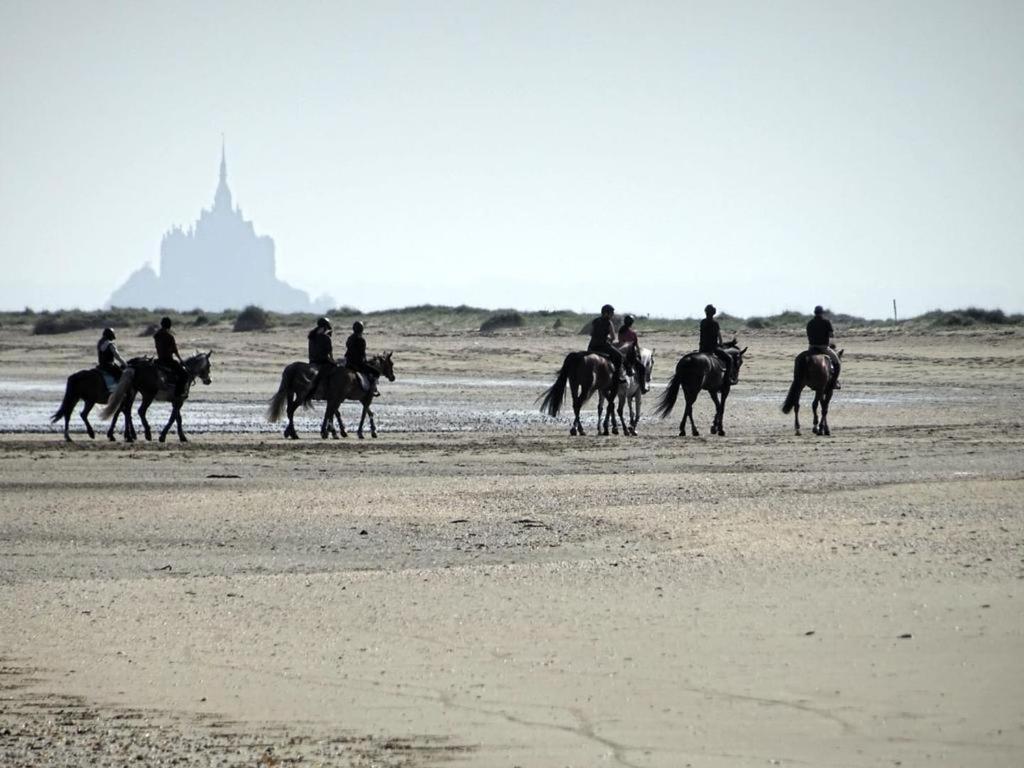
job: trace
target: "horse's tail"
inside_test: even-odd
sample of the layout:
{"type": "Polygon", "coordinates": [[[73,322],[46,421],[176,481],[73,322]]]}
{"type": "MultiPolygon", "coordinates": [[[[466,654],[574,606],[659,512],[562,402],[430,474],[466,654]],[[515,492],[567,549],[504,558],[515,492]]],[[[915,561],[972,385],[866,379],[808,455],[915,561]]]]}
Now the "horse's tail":
{"type": "Polygon", "coordinates": [[[121,408],[124,400],[128,392],[132,387],[135,374],[134,368],[128,367],[123,372],[120,378],[116,389],[110,396],[106,405],[101,413],[101,418],[106,419],[112,418],[121,408]]]}
{"type": "Polygon", "coordinates": [[[281,377],[281,383],[277,391],[270,401],[266,413],[266,417],[269,422],[277,422],[281,417],[288,398],[288,369],[286,368],[281,377]]]}
{"type": "Polygon", "coordinates": [[[799,361],[794,366],[794,378],[785,400],[782,406],[782,412],[786,414],[790,413],[794,407],[798,405],[800,393],[803,387],[799,367],[799,361]]]}
{"type": "Polygon", "coordinates": [[[541,400],[540,411],[556,418],[564,401],[565,389],[571,369],[571,364],[575,363],[580,353],[573,353],[567,355],[553,385],[545,391],[539,400],[541,400]]]}
{"type": "Polygon", "coordinates": [[[75,404],[79,398],[74,393],[74,384],[77,380],[77,373],[68,377],[64,396],[61,405],[51,418],[51,423],[55,423],[60,419],[70,415],[75,404]]]}
{"type": "Polygon", "coordinates": [[[677,400],[680,389],[682,385],[682,377],[677,365],[676,371],[666,388],[659,398],[654,410],[654,414],[661,418],[666,418],[671,412],[677,400]]]}

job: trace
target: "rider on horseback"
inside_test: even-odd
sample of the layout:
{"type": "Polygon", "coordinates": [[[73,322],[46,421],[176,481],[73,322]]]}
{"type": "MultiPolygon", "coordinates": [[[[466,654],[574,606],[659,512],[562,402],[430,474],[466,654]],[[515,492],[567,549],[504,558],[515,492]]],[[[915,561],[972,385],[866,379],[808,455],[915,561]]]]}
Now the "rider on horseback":
{"type": "Polygon", "coordinates": [[[101,372],[107,374],[115,381],[119,381],[126,363],[119,353],[114,342],[116,337],[114,331],[110,328],[105,328],[100,339],[97,344],[98,368],[101,372]]]}
{"type": "Polygon", "coordinates": [[[364,374],[368,377],[370,385],[373,389],[373,395],[378,397],[377,382],[381,372],[367,362],[366,353],[366,341],[363,336],[364,326],[362,322],[357,321],[353,325],[353,332],[346,341],[345,365],[351,370],[364,374]]]}
{"type": "Polygon", "coordinates": [[[164,316],[160,322],[160,328],[153,336],[156,348],[158,366],[164,369],[172,378],[174,389],[173,398],[179,398],[183,395],[189,379],[189,375],[180,356],[174,336],[170,331],[172,324],[171,318],[164,316]]]}
{"type": "Polygon", "coordinates": [[[841,362],[832,342],[834,332],[831,322],[824,315],[824,308],[819,305],[814,308],[814,317],[806,324],[806,331],[809,345],[809,349],[797,355],[795,371],[799,372],[808,355],[815,354],[825,354],[830,358],[832,369],[833,389],[841,389],[838,379],[841,367],[841,362]]]}
{"type": "Polygon", "coordinates": [[[328,377],[337,364],[333,357],[331,334],[333,329],[327,317],[321,317],[317,320],[315,328],[308,333],[308,349],[309,363],[316,368],[316,374],[307,395],[306,399],[311,400],[315,395],[320,382],[328,377]]]}
{"type": "Polygon", "coordinates": [[[638,336],[632,326],[636,320],[632,315],[626,314],[623,319],[623,323],[618,332],[618,341],[620,348],[629,345],[625,361],[626,369],[636,376],[640,375],[639,362],[639,345],[638,336]]]}
{"type": "Polygon", "coordinates": [[[591,328],[591,338],[587,349],[588,353],[595,352],[606,356],[612,361],[614,368],[614,377],[621,382],[626,380],[625,374],[622,367],[623,363],[623,355],[611,342],[616,337],[613,319],[614,306],[607,304],[602,307],[600,316],[592,321],[591,328]]]}
{"type": "Polygon", "coordinates": [[[705,317],[700,323],[699,352],[711,355],[717,358],[723,363],[726,377],[731,384],[737,384],[737,373],[733,369],[732,357],[724,351],[719,323],[713,318],[717,311],[713,305],[709,304],[705,307],[705,317]]]}

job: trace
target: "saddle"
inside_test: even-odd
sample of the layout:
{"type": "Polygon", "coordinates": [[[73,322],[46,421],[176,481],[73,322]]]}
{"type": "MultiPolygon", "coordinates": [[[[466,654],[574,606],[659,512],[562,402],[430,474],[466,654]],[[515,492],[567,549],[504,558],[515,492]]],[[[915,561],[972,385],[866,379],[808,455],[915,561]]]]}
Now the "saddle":
{"type": "Polygon", "coordinates": [[[108,391],[108,394],[113,394],[117,387],[118,381],[113,376],[103,369],[97,366],[93,369],[101,375],[104,384],[108,391]]]}

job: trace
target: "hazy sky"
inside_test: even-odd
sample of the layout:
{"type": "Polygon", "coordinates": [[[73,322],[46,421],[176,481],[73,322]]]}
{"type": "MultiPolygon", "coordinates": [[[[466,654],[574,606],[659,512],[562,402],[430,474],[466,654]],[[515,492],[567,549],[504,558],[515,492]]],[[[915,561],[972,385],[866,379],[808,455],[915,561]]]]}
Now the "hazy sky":
{"type": "Polygon", "coordinates": [[[672,316],[697,315],[708,300],[738,315],[825,304],[838,311],[885,317],[895,296],[903,314],[973,304],[1024,311],[1024,2],[524,2],[76,2],[0,1],[0,307],[99,307],[132,270],[157,259],[161,235],[174,224],[188,225],[213,201],[222,132],[227,136],[229,184],[245,215],[277,242],[278,275],[296,286],[367,310],[422,302],[592,310],[608,300],[621,309],[672,316]]]}

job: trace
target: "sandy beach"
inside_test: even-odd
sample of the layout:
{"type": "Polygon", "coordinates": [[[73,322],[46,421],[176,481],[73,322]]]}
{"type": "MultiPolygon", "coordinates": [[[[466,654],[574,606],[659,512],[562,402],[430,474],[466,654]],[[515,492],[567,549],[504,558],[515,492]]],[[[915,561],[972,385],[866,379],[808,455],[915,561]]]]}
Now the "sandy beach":
{"type": "MultiPolygon", "coordinates": [[[[810,399],[803,395],[803,437],[779,410],[801,336],[779,331],[740,332],[750,351],[726,412],[726,437],[678,438],[679,407],[665,422],[650,419],[652,401],[693,339],[639,330],[656,352],[655,383],[636,437],[568,437],[568,416],[553,422],[534,405],[580,337],[569,333],[411,331],[396,324],[369,328],[371,349],[393,349],[397,382],[381,384],[377,440],[319,440],[314,413],[298,421],[303,440],[288,442],[261,415],[285,364],[303,355],[305,337],[291,328],[241,335],[221,326],[181,329],[182,348],[214,349],[213,384],[195,388],[184,415],[189,444],[88,441],[75,419],[70,445],[49,422],[69,373],[92,364],[93,332],[29,338],[18,326],[0,328],[0,763],[6,766],[66,765],[611,766],[1018,766],[1024,763],[1024,334],[1013,328],[913,335],[885,328],[842,335],[845,386],[832,403],[832,439],[810,435],[810,399]]],[[[122,333],[125,354],[148,352],[149,340],[122,333]]],[[[706,396],[698,404],[697,425],[707,428],[712,406],[706,396]]],[[[343,416],[351,427],[359,412],[349,404],[343,416]]],[[[154,406],[154,425],[166,418],[166,406],[154,406]]]]}

